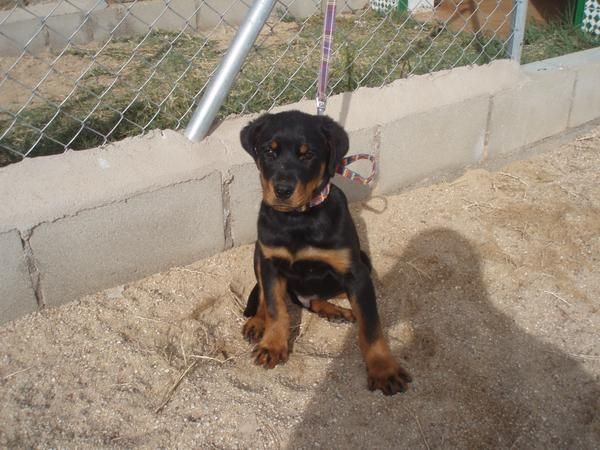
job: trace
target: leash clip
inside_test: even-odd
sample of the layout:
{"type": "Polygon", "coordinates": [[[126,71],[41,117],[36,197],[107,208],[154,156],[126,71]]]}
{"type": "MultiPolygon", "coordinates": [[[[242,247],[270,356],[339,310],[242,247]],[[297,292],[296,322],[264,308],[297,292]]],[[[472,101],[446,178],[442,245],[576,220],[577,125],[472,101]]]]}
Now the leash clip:
{"type": "Polygon", "coordinates": [[[325,114],[326,106],[327,103],[326,100],[319,98],[318,97],[316,101],[317,107],[317,115],[321,116],[325,114]]]}

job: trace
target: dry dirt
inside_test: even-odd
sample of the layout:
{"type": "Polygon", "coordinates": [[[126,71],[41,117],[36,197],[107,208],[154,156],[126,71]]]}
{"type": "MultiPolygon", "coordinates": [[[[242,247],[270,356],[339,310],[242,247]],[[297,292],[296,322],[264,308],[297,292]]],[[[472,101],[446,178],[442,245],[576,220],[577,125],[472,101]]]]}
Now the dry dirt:
{"type": "Polygon", "coordinates": [[[243,322],[237,291],[245,295],[252,286],[251,247],[246,246],[61,306],[0,327],[0,447],[107,448],[113,447],[178,448],[599,448],[600,433],[600,127],[590,133],[552,151],[509,164],[497,171],[473,169],[454,181],[414,189],[400,195],[374,199],[352,207],[363,241],[374,262],[380,309],[393,351],[415,378],[409,392],[392,397],[368,391],[354,324],[333,324],[292,306],[295,313],[293,352],[288,363],[270,371],[254,366],[240,332],[243,322]]]}

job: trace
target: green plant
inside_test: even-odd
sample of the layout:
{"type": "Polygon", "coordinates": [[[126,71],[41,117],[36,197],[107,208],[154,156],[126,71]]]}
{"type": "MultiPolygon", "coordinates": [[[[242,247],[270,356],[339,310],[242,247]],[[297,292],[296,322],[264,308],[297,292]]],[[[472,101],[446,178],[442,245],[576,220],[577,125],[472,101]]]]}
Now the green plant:
{"type": "Polygon", "coordinates": [[[345,45],[342,49],[342,64],[344,72],[344,81],[343,85],[346,91],[352,91],[356,89],[359,85],[355,75],[355,66],[356,52],[354,48],[349,45],[345,45]]]}
{"type": "Polygon", "coordinates": [[[298,21],[294,15],[290,14],[288,9],[280,6],[276,8],[276,13],[280,20],[285,23],[297,22],[298,21]]]}
{"type": "Polygon", "coordinates": [[[600,38],[589,33],[584,32],[571,22],[566,21],[566,16],[546,24],[537,23],[532,21],[526,26],[522,59],[522,63],[526,63],[558,56],[594,47],[600,45],[600,38]]]}

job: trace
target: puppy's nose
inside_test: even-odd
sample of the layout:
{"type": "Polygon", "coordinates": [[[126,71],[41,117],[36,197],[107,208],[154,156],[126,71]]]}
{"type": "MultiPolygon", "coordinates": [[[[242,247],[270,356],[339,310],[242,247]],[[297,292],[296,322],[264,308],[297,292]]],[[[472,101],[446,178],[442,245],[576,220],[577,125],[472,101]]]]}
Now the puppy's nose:
{"type": "Polygon", "coordinates": [[[294,192],[294,188],[295,188],[294,184],[287,182],[279,182],[281,183],[277,183],[274,187],[274,190],[277,197],[282,200],[288,199],[292,194],[294,192]]]}

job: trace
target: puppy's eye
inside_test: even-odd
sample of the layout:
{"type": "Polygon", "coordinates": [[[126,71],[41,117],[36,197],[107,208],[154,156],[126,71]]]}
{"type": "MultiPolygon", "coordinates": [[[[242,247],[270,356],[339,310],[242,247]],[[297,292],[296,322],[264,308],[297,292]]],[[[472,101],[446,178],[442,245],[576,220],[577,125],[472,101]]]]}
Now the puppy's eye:
{"type": "Polygon", "coordinates": [[[267,147],[264,152],[265,158],[270,159],[275,159],[277,156],[277,152],[273,149],[269,147],[267,147]]]}
{"type": "Polygon", "coordinates": [[[303,151],[305,152],[300,152],[299,155],[299,159],[303,161],[309,161],[313,159],[314,157],[314,153],[308,150],[303,151]]]}
{"type": "Polygon", "coordinates": [[[278,155],[277,151],[279,150],[279,144],[276,140],[272,140],[264,145],[263,149],[264,157],[267,159],[275,159],[278,155]]]}

